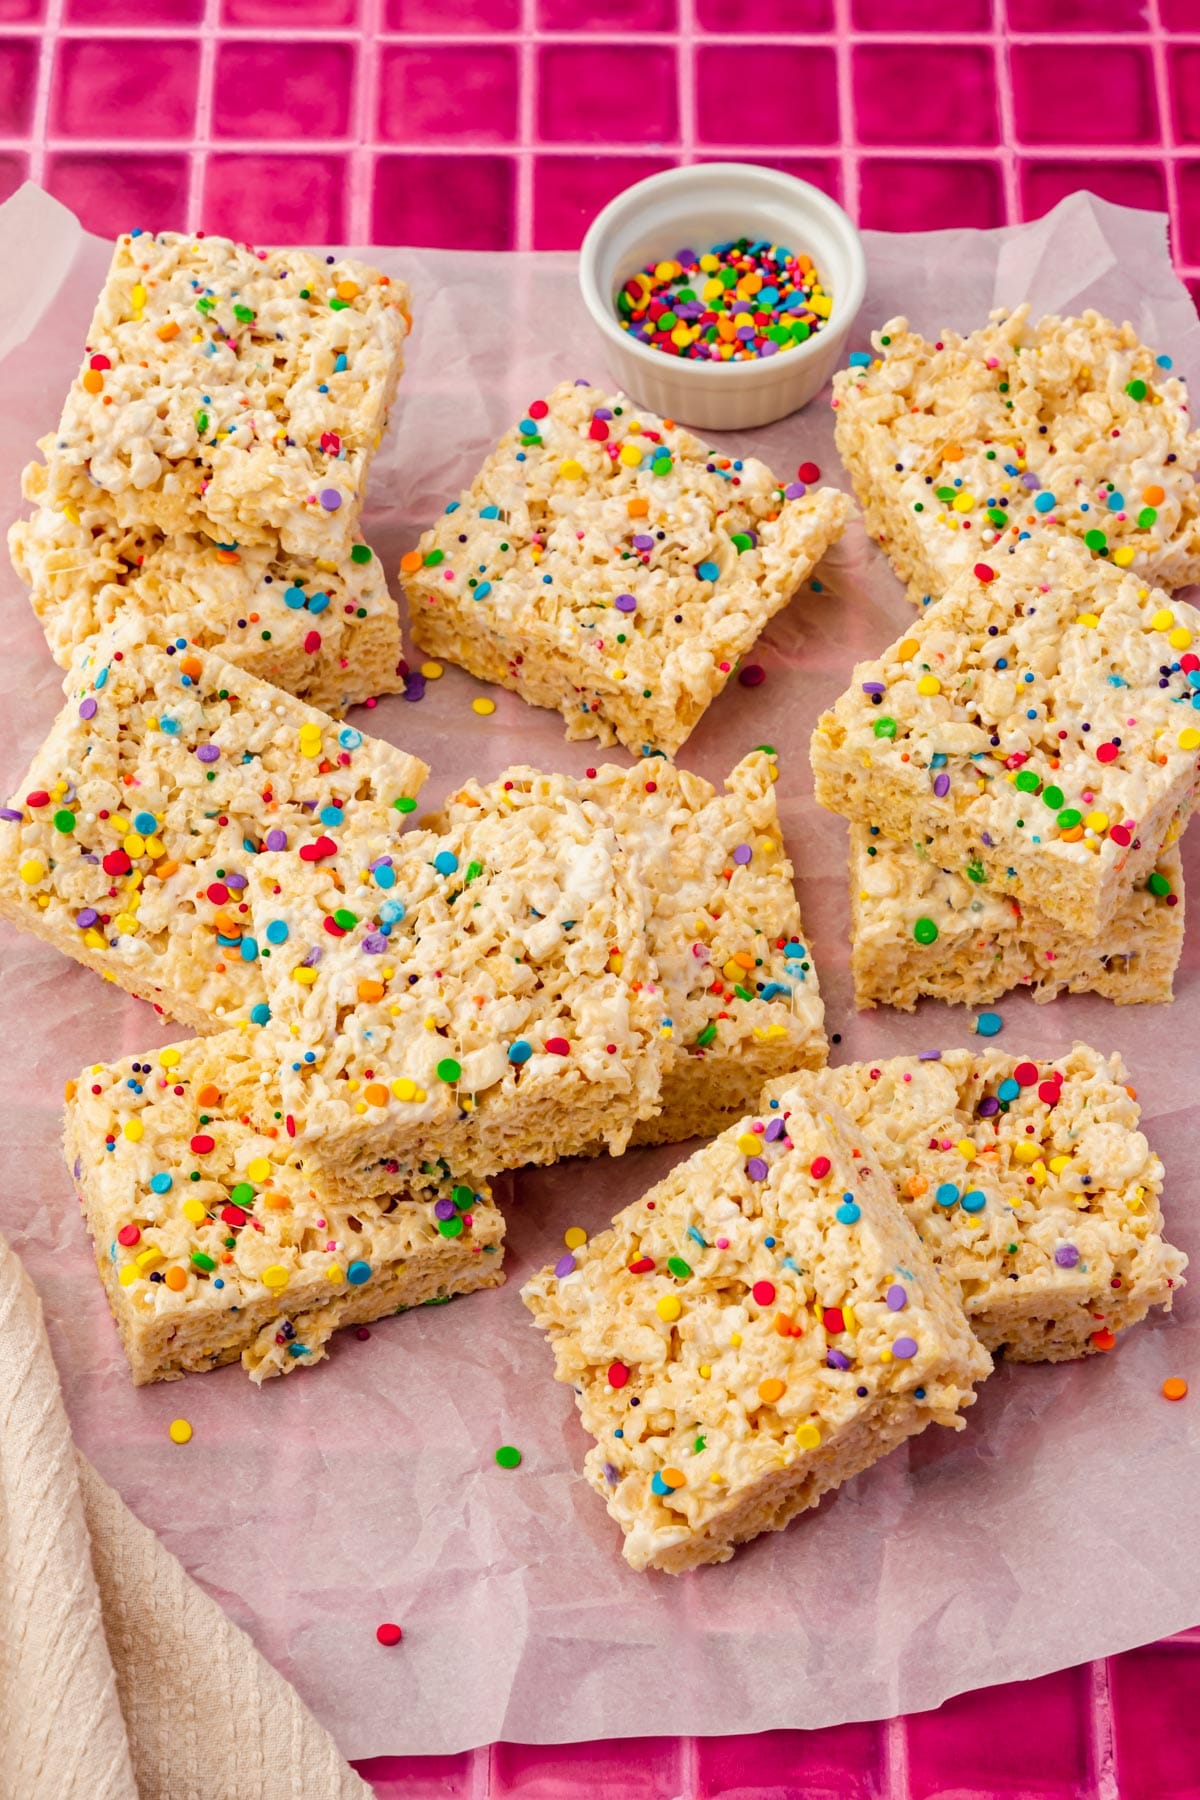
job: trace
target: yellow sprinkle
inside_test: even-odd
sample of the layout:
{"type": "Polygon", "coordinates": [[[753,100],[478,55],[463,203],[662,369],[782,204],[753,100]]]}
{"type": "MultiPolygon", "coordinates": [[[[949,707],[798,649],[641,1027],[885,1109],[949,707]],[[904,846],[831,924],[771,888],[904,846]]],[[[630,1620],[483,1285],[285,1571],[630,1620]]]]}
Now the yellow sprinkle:
{"type": "Polygon", "coordinates": [[[582,1246],[587,1242],[587,1233],[582,1227],[571,1227],[564,1233],[564,1242],[568,1250],[573,1250],[582,1246]]]}
{"type": "Polygon", "coordinates": [[[33,885],[42,879],[46,872],[43,864],[35,859],[30,859],[21,863],[19,872],[21,879],[26,885],[33,885]]]}
{"type": "Polygon", "coordinates": [[[965,1138],[958,1142],[956,1148],[965,1161],[970,1162],[976,1154],[976,1146],[973,1141],[965,1138]]]}
{"type": "Polygon", "coordinates": [[[795,1428],[794,1437],[799,1447],[803,1449],[813,1449],[819,1446],[821,1439],[820,1427],[812,1421],[806,1421],[795,1428]]]}
{"type": "Polygon", "coordinates": [[[711,1365],[706,1363],[699,1366],[698,1373],[701,1379],[708,1380],[711,1376],[711,1365]]]}
{"type": "Polygon", "coordinates": [[[642,453],[633,445],[626,443],[621,448],[618,459],[622,464],[628,467],[639,467],[642,460],[642,453]]]}
{"type": "Polygon", "coordinates": [[[436,661],[431,660],[423,663],[420,667],[420,674],[427,679],[435,680],[441,677],[445,671],[442,664],[436,661]]]}
{"type": "Polygon", "coordinates": [[[581,479],[584,473],[582,465],[575,458],[567,458],[559,465],[559,474],[561,478],[572,481],[581,479]]]}
{"type": "Polygon", "coordinates": [[[1060,1174],[1072,1165],[1072,1159],[1069,1155],[1061,1154],[1052,1158],[1049,1165],[1050,1171],[1055,1174],[1060,1174]]]}
{"type": "Polygon", "coordinates": [[[1107,830],[1109,823],[1109,815],[1103,811],[1093,810],[1085,815],[1085,825],[1087,829],[1100,833],[1107,830]]]}
{"type": "Polygon", "coordinates": [[[140,1251],[135,1259],[139,1271],[146,1272],[163,1260],[163,1253],[159,1247],[154,1245],[148,1245],[144,1250],[140,1251]]]}
{"type": "Polygon", "coordinates": [[[391,1092],[396,1099],[401,1101],[410,1102],[415,1100],[419,1091],[416,1083],[408,1078],[398,1078],[391,1082],[391,1092]]]}
{"type": "Polygon", "coordinates": [[[141,856],[146,850],[146,840],[140,833],[130,832],[123,840],[123,847],[127,854],[133,857],[141,856]]]}
{"type": "Polygon", "coordinates": [[[272,1166],[270,1160],[264,1157],[258,1157],[251,1160],[246,1171],[247,1179],[253,1183],[263,1182],[271,1174],[272,1166]]]}
{"type": "Polygon", "coordinates": [[[676,1296],[671,1294],[666,1294],[659,1299],[655,1308],[660,1319],[668,1323],[676,1321],[680,1317],[682,1310],[682,1304],[676,1296]]]}
{"type": "Polygon", "coordinates": [[[1161,608],[1155,612],[1151,620],[1151,627],[1158,631],[1167,631],[1175,624],[1174,615],[1168,608],[1161,608]]]}
{"type": "Polygon", "coordinates": [[[280,1265],[270,1265],[262,1271],[261,1278],[264,1285],[275,1291],[280,1291],[288,1285],[290,1278],[288,1270],[280,1265]]]}
{"type": "Polygon", "coordinates": [[[207,1209],[201,1200],[193,1198],[189,1198],[183,1202],[182,1210],[186,1219],[193,1224],[199,1224],[207,1218],[207,1209]]]}
{"type": "Polygon", "coordinates": [[[1176,650],[1185,650],[1192,644],[1192,634],[1185,626],[1177,626],[1168,633],[1168,643],[1176,650]]]}
{"type": "Polygon", "coordinates": [[[121,1285],[130,1286],[141,1277],[136,1263],[131,1262],[124,1265],[120,1268],[118,1279],[121,1285]]]}
{"type": "Polygon", "coordinates": [[[1022,1141],[1015,1145],[1013,1151],[1014,1158],[1018,1161],[1025,1164],[1032,1164],[1040,1158],[1041,1154],[1040,1146],[1030,1141],[1022,1141]]]}
{"type": "Polygon", "coordinates": [[[174,1443],[182,1445],[188,1443],[193,1435],[193,1429],[190,1423],[183,1417],[172,1420],[169,1426],[169,1436],[174,1443]]]}
{"type": "Polygon", "coordinates": [[[140,281],[133,284],[130,296],[131,304],[134,309],[140,311],[145,307],[147,295],[144,285],[140,281]]]}
{"type": "Polygon", "coordinates": [[[163,1049],[159,1055],[160,1065],[165,1068],[175,1067],[181,1060],[181,1053],[179,1049],[170,1046],[163,1049]]]}
{"type": "Polygon", "coordinates": [[[958,494],[952,503],[953,509],[958,512],[964,513],[973,509],[975,502],[974,496],[968,492],[964,491],[958,494]]]}
{"type": "Polygon", "coordinates": [[[137,931],[138,925],[136,917],[129,912],[125,911],[117,915],[114,920],[114,926],[119,935],[132,935],[137,931]]]}
{"type": "Polygon", "coordinates": [[[895,653],[898,660],[905,661],[910,660],[918,653],[919,645],[917,640],[910,638],[905,638],[898,645],[895,653]]]}
{"type": "Polygon", "coordinates": [[[331,1264],[326,1271],[326,1279],[337,1284],[344,1278],[344,1273],[341,1267],[336,1264],[331,1264]]]}
{"type": "Polygon", "coordinates": [[[730,1345],[734,1348],[740,1348],[743,1341],[742,1335],[737,1332],[732,1332],[730,1338],[730,1345]]]}
{"type": "Polygon", "coordinates": [[[485,697],[478,697],[471,702],[473,712],[480,716],[488,716],[495,712],[496,706],[494,701],[485,697]]]}
{"type": "Polygon", "coordinates": [[[122,1129],[122,1134],[128,1141],[137,1142],[143,1138],[144,1132],[144,1126],[142,1120],[138,1118],[132,1118],[125,1123],[122,1129]]]}
{"type": "Polygon", "coordinates": [[[931,696],[941,692],[941,684],[939,679],[931,674],[923,674],[917,681],[917,690],[920,695],[931,696]]]}
{"type": "Polygon", "coordinates": [[[317,979],[317,971],[313,968],[298,966],[291,971],[293,979],[303,985],[313,985],[317,979]]]}
{"type": "Polygon", "coordinates": [[[1096,614],[1089,612],[1079,615],[1077,623],[1090,629],[1094,629],[1098,627],[1100,622],[1099,618],[1096,614]]]}
{"type": "Polygon", "coordinates": [[[879,1360],[883,1363],[889,1363],[893,1358],[893,1352],[888,1348],[882,1348],[879,1353],[879,1360]]]}
{"type": "Polygon", "coordinates": [[[737,1139],[737,1146],[740,1153],[746,1156],[755,1156],[759,1154],[763,1146],[763,1140],[758,1134],[751,1132],[746,1132],[739,1135],[737,1139]]]}
{"type": "Polygon", "coordinates": [[[1121,546],[1112,552],[1112,560],[1115,565],[1122,568],[1127,568],[1133,563],[1137,550],[1131,546],[1121,546]]]}
{"type": "Polygon", "coordinates": [[[1186,727],[1178,735],[1178,746],[1185,751],[1191,751],[1200,746],[1200,729],[1193,727],[1186,727]]]}

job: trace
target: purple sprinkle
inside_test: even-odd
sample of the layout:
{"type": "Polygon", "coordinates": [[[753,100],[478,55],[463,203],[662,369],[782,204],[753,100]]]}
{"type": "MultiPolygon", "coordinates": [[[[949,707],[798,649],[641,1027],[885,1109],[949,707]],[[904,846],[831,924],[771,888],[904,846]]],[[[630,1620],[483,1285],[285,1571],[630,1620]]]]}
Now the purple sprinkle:
{"type": "Polygon", "coordinates": [[[1040,478],[1035,472],[1028,470],[1022,474],[1021,479],[1023,483],[1028,489],[1033,490],[1040,489],[1042,485],[1040,478]]]}
{"type": "Polygon", "coordinates": [[[82,860],[92,865],[98,866],[100,862],[99,856],[93,853],[88,853],[83,856],[82,860]]]}
{"type": "Polygon", "coordinates": [[[639,550],[651,550],[654,548],[655,540],[652,536],[644,534],[639,534],[634,536],[632,540],[633,546],[639,550]]]}
{"type": "Polygon", "coordinates": [[[901,1360],[909,1360],[917,1354],[918,1348],[917,1341],[910,1337],[901,1337],[892,1344],[892,1352],[894,1357],[901,1360]]]}
{"type": "Polygon", "coordinates": [[[307,967],[314,967],[318,965],[322,959],[323,951],[320,946],[313,946],[307,953],[303,960],[302,966],[307,967]]]}
{"type": "Polygon", "coordinates": [[[97,923],[99,916],[98,912],[90,907],[84,907],[77,915],[76,922],[79,927],[87,929],[97,923]]]}
{"type": "Polygon", "coordinates": [[[574,1255],[568,1252],[557,1261],[554,1267],[554,1273],[557,1278],[563,1278],[574,1272],[577,1266],[574,1255]]]}
{"type": "Polygon", "coordinates": [[[1080,1254],[1077,1248],[1071,1244],[1065,1244],[1058,1247],[1055,1252],[1055,1261],[1058,1266],[1064,1268],[1073,1268],[1079,1263],[1080,1254]]]}
{"type": "Polygon", "coordinates": [[[676,252],[675,260],[686,266],[697,262],[698,260],[694,249],[690,247],[685,247],[676,252]]]}
{"type": "Polygon", "coordinates": [[[981,835],[981,840],[984,845],[988,847],[992,847],[992,839],[989,833],[983,832],[981,835]]]}
{"type": "Polygon", "coordinates": [[[807,491],[805,483],[796,481],[788,484],[784,491],[785,499],[794,500],[804,497],[807,491]]]}
{"type": "Polygon", "coordinates": [[[388,938],[381,932],[372,932],[365,937],[362,944],[363,953],[375,955],[384,953],[388,947],[388,938]]]}
{"type": "Polygon", "coordinates": [[[886,686],[883,682],[872,681],[861,683],[862,691],[867,694],[878,694],[883,695],[886,691],[886,686]]]}
{"type": "Polygon", "coordinates": [[[417,672],[411,672],[405,677],[406,685],[402,698],[411,703],[418,702],[424,698],[426,687],[426,678],[417,672]]]}
{"type": "Polygon", "coordinates": [[[320,503],[326,511],[333,512],[339,509],[343,502],[343,497],[340,491],[332,487],[322,489],[319,495],[320,503]]]}
{"type": "Polygon", "coordinates": [[[785,1128],[783,1120],[779,1118],[773,1118],[767,1125],[763,1134],[765,1142],[773,1142],[782,1137],[785,1128]]]}
{"type": "Polygon", "coordinates": [[[995,1116],[1000,1111],[1000,1101],[994,1096],[985,1096],[979,1104],[977,1111],[979,1116],[987,1118],[995,1116]]]}
{"type": "Polygon", "coordinates": [[[944,797],[950,790],[950,776],[942,770],[935,777],[933,785],[933,791],[936,797],[944,797]]]}
{"type": "Polygon", "coordinates": [[[617,610],[626,614],[634,613],[637,603],[634,596],[629,594],[622,594],[617,596],[614,603],[617,610]]]}
{"type": "Polygon", "coordinates": [[[239,891],[246,888],[248,883],[247,877],[240,873],[227,873],[225,877],[225,884],[232,890],[239,891]]]}
{"type": "Polygon", "coordinates": [[[610,420],[613,416],[611,409],[601,407],[594,410],[592,417],[599,420],[606,421],[610,420]]]}
{"type": "Polygon", "coordinates": [[[207,743],[197,747],[195,754],[202,763],[213,763],[219,759],[220,753],[219,747],[212,743],[207,743]]]}
{"type": "Polygon", "coordinates": [[[75,1179],[79,1180],[81,1176],[81,1171],[82,1165],[80,1157],[76,1157],[73,1167],[73,1174],[75,1179]]]}
{"type": "Polygon", "coordinates": [[[271,851],[281,851],[287,849],[287,833],[281,829],[275,828],[268,832],[266,839],[266,848],[271,851]]]}
{"type": "Polygon", "coordinates": [[[918,1061],[935,1061],[941,1059],[942,1053],[939,1049],[921,1051],[918,1056],[918,1061]]]}
{"type": "Polygon", "coordinates": [[[11,822],[21,822],[23,818],[23,812],[10,808],[4,808],[0,810],[0,819],[11,822]]]}
{"type": "Polygon", "coordinates": [[[436,1202],[434,1207],[435,1215],[442,1220],[446,1220],[455,1216],[456,1210],[453,1199],[445,1198],[436,1202]]]}
{"type": "Polygon", "coordinates": [[[750,845],[742,843],[733,848],[732,859],[736,865],[747,865],[752,859],[753,852],[750,845]]]}
{"type": "Polygon", "coordinates": [[[617,1485],[620,1478],[618,1469],[611,1462],[606,1462],[604,1466],[604,1471],[606,1479],[609,1485],[617,1485]]]}
{"type": "Polygon", "coordinates": [[[94,697],[88,696],[80,703],[78,711],[80,718],[88,720],[95,716],[98,709],[98,704],[94,697]]]}
{"type": "Polygon", "coordinates": [[[768,357],[777,354],[779,347],[775,341],[767,339],[761,346],[759,353],[761,357],[768,357]]]}
{"type": "Polygon", "coordinates": [[[827,1366],[841,1370],[849,1370],[852,1366],[851,1358],[840,1350],[835,1349],[828,1351],[826,1359],[827,1366]]]}
{"type": "Polygon", "coordinates": [[[903,1310],[907,1303],[907,1292],[901,1284],[892,1284],[887,1291],[886,1300],[888,1308],[893,1311],[903,1310]]]}
{"type": "Polygon", "coordinates": [[[751,1157],[746,1164],[746,1174],[751,1180],[760,1181],[766,1179],[769,1171],[767,1162],[763,1158],[757,1157],[751,1157]]]}
{"type": "Polygon", "coordinates": [[[382,866],[392,866],[393,858],[389,855],[381,855],[373,860],[369,865],[369,871],[373,873],[382,866]]]}

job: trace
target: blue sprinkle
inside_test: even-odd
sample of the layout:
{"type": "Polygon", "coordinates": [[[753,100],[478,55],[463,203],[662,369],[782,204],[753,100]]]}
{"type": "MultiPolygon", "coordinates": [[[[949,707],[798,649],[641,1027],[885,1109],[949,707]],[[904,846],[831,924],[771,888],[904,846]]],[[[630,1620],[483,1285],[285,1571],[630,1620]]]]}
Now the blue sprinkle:
{"type": "Polygon", "coordinates": [[[362,1285],[368,1280],[372,1272],[371,1267],[366,1261],[356,1260],[349,1265],[346,1272],[348,1281],[354,1285],[362,1285]]]}
{"type": "Polygon", "coordinates": [[[389,889],[394,886],[396,879],[394,867],[389,864],[380,864],[373,872],[373,878],[376,885],[383,889],[389,889]]]}
{"type": "Polygon", "coordinates": [[[848,1194],[836,1211],[836,1216],[839,1222],[848,1225],[858,1221],[861,1215],[861,1209],[848,1194]]]}
{"type": "Polygon", "coordinates": [[[499,518],[500,514],[500,510],[498,506],[494,505],[489,505],[480,509],[479,516],[482,519],[494,520],[499,518]]]}
{"type": "Polygon", "coordinates": [[[1043,490],[1036,495],[1034,502],[1034,509],[1040,513],[1046,513],[1052,510],[1056,503],[1056,496],[1049,490],[1043,490]]]}
{"type": "Polygon", "coordinates": [[[714,582],[718,579],[720,571],[716,563],[709,561],[703,561],[697,567],[696,572],[698,577],[704,581],[714,582]]]}
{"type": "Polygon", "coordinates": [[[981,1190],[973,1190],[963,1195],[961,1204],[965,1212],[972,1214],[977,1213],[983,1210],[986,1204],[986,1196],[981,1190]]]}
{"type": "Polygon", "coordinates": [[[257,960],[259,953],[259,948],[255,939],[251,937],[243,937],[240,944],[240,953],[242,960],[249,963],[257,960]]]}
{"type": "Polygon", "coordinates": [[[265,1025],[270,1021],[271,1013],[269,1005],[264,1002],[258,1002],[251,1010],[249,1015],[252,1023],[261,1026],[265,1025]]]}
{"type": "Polygon", "coordinates": [[[515,1065],[520,1066],[529,1060],[533,1053],[532,1047],[526,1040],[518,1039],[508,1048],[508,1060],[515,1065]]]}
{"type": "Polygon", "coordinates": [[[850,353],[848,360],[850,367],[869,367],[872,359],[870,352],[857,351],[850,353]]]}
{"type": "Polygon", "coordinates": [[[311,596],[308,601],[308,609],[311,614],[318,615],[328,608],[330,602],[328,594],[323,591],[318,591],[311,596]]]}
{"type": "Polygon", "coordinates": [[[304,608],[306,601],[306,596],[303,588],[292,584],[285,591],[283,597],[285,605],[292,610],[298,610],[304,608]]]}
{"type": "Polygon", "coordinates": [[[354,750],[360,747],[363,741],[361,733],[355,728],[346,726],[339,733],[338,743],[345,749],[354,750]]]}
{"type": "Polygon", "coordinates": [[[959,1191],[956,1185],[948,1181],[939,1185],[936,1191],[935,1198],[938,1205],[948,1208],[952,1207],[959,1201],[959,1191]]]}
{"type": "Polygon", "coordinates": [[[328,826],[337,826],[343,822],[344,814],[341,807],[332,804],[322,808],[319,816],[322,823],[328,826]]]}
{"type": "Polygon", "coordinates": [[[489,595],[492,590],[492,584],[488,581],[483,581],[474,589],[474,598],[477,600],[485,598],[489,595]]]}
{"type": "Polygon", "coordinates": [[[165,1194],[171,1190],[173,1183],[173,1177],[168,1173],[163,1172],[154,1174],[150,1180],[151,1189],[158,1194],[165,1194]]]}
{"type": "Polygon", "coordinates": [[[267,925],[265,934],[268,942],[274,945],[283,944],[289,937],[289,926],[284,920],[274,920],[267,925]]]}
{"type": "Polygon", "coordinates": [[[458,858],[456,854],[446,849],[437,853],[433,859],[435,871],[442,875],[450,875],[458,869],[458,858]]]}
{"type": "Polygon", "coordinates": [[[993,1011],[987,1011],[980,1014],[976,1021],[976,1031],[979,1036],[992,1037],[998,1034],[1002,1028],[1003,1022],[1001,1015],[993,1011]]]}

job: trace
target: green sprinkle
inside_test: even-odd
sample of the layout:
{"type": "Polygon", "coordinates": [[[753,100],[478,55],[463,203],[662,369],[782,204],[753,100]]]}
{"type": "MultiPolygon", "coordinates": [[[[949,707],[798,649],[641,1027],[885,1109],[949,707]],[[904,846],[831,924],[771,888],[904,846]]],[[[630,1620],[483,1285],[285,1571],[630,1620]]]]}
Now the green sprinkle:
{"type": "Polygon", "coordinates": [[[415,798],[407,796],[400,796],[392,803],[395,809],[404,814],[410,813],[415,810],[417,803],[415,798]]]}
{"type": "Polygon", "coordinates": [[[1061,789],[1053,785],[1049,785],[1043,789],[1040,796],[1045,804],[1056,811],[1062,807],[1065,797],[1061,789]]]}
{"type": "Polygon", "coordinates": [[[460,1079],[462,1072],[460,1063],[454,1058],[448,1057],[440,1060],[437,1065],[436,1072],[439,1079],[445,1083],[452,1084],[460,1079]]]}
{"type": "Polygon", "coordinates": [[[423,560],[423,566],[432,567],[439,565],[444,559],[444,552],[440,549],[433,549],[425,554],[423,560]]]}
{"type": "Polygon", "coordinates": [[[939,934],[937,924],[926,916],[916,919],[913,929],[913,936],[916,942],[923,945],[930,945],[935,942],[939,934]]]}
{"type": "Polygon", "coordinates": [[[348,909],[340,908],[333,914],[334,922],[344,930],[348,931],[359,922],[358,915],[348,909]]]}
{"type": "Polygon", "coordinates": [[[1016,775],[1015,785],[1019,791],[1030,793],[1037,793],[1041,786],[1040,778],[1032,770],[1022,770],[1016,775]]]}
{"type": "Polygon", "coordinates": [[[356,543],[351,550],[351,559],[354,564],[363,565],[372,560],[373,553],[367,545],[362,543],[356,543]]]}
{"type": "Polygon", "coordinates": [[[439,1219],[437,1223],[439,1232],[442,1236],[451,1238],[460,1236],[463,1231],[463,1220],[458,1214],[446,1219],[439,1219]]]}
{"type": "Polygon", "coordinates": [[[191,1256],[191,1263],[194,1268],[206,1272],[213,1270],[216,1266],[215,1259],[204,1252],[194,1251],[191,1256]]]}
{"type": "Polygon", "coordinates": [[[1126,385],[1125,392],[1136,401],[1141,401],[1145,399],[1148,391],[1146,382],[1139,378],[1135,378],[1126,385]]]}
{"type": "Polygon", "coordinates": [[[505,1445],[498,1448],[495,1453],[495,1461],[501,1467],[507,1469],[514,1469],[519,1466],[522,1460],[521,1452],[515,1446],[505,1445]]]}
{"type": "Polygon", "coordinates": [[[1159,872],[1155,871],[1148,877],[1147,886],[1150,892],[1160,897],[1170,894],[1171,888],[1169,880],[1159,872]]]}
{"type": "Polygon", "coordinates": [[[63,808],[54,814],[53,822],[55,829],[64,834],[68,834],[74,830],[76,819],[75,813],[63,808]]]}
{"type": "Polygon", "coordinates": [[[876,738],[895,739],[897,728],[895,719],[888,717],[883,717],[875,720],[873,724],[873,731],[876,738]]]}
{"type": "Polygon", "coordinates": [[[683,1259],[677,1256],[673,1256],[668,1259],[667,1268],[672,1275],[679,1279],[687,1279],[692,1275],[693,1271],[690,1265],[683,1259]]]}
{"type": "Polygon", "coordinates": [[[1057,826],[1064,831],[1073,829],[1082,823],[1082,813],[1077,808],[1066,808],[1058,813],[1056,820],[1057,826]]]}
{"type": "Polygon", "coordinates": [[[695,1041],[698,1046],[705,1047],[713,1041],[717,1034],[717,1028],[715,1023],[709,1023],[700,1031],[695,1041]]]}

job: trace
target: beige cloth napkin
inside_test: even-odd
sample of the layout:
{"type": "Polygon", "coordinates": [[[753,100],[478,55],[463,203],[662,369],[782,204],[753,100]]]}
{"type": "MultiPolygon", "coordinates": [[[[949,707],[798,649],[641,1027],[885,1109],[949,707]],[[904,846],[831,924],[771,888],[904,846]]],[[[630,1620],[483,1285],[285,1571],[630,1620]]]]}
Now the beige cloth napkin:
{"type": "Polygon", "coordinates": [[[37,1297],[16,1254],[0,1236],[0,1793],[4,1800],[291,1800],[370,1800],[370,1793],[296,1694],[74,1448],[37,1297]]]}

